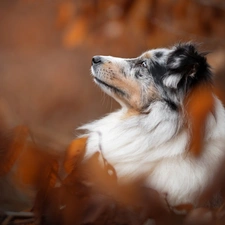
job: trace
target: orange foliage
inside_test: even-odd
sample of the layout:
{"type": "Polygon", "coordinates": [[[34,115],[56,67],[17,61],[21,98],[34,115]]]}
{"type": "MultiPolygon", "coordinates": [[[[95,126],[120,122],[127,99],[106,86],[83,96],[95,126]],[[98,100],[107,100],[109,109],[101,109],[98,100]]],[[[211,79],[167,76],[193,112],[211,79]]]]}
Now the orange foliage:
{"type": "MultiPolygon", "coordinates": [[[[67,1],[60,3],[57,18],[57,26],[64,29],[62,43],[65,48],[73,48],[79,46],[85,42],[87,33],[89,39],[95,39],[97,34],[100,43],[104,43],[104,38],[116,46],[126,44],[132,34],[135,41],[130,45],[135,51],[135,46],[139,44],[139,48],[155,47],[158,45],[174,43],[177,39],[182,40],[188,40],[193,39],[197,41],[206,41],[217,45],[213,38],[217,38],[224,46],[224,29],[220,28],[224,26],[224,22],[225,15],[222,6],[222,2],[205,4],[200,1],[184,0],[176,2],[163,0],[156,1],[148,0],[140,0],[104,1],[99,0],[95,1],[67,1]],[[115,34],[117,28],[112,28],[111,32],[105,32],[105,28],[119,21],[120,27],[124,28],[119,40],[115,34]],[[74,3],[77,3],[76,8],[74,3]]],[[[87,44],[93,45],[93,42],[87,42],[87,44]]]]}
{"type": "Polygon", "coordinates": [[[194,206],[191,204],[180,204],[182,205],[175,206],[172,208],[178,211],[179,212],[186,212],[184,213],[189,212],[194,209],[194,206]]]}
{"type": "Polygon", "coordinates": [[[64,167],[66,171],[68,174],[72,172],[72,171],[78,164],[82,159],[83,155],[84,156],[86,144],[87,138],[78,138],[80,139],[73,140],[68,148],[66,153],[66,157],[64,161],[64,167]]]}
{"type": "MultiPolygon", "coordinates": [[[[8,173],[13,166],[15,162],[18,158],[21,153],[24,149],[26,145],[26,140],[29,134],[28,128],[24,126],[19,126],[15,128],[14,127],[12,140],[9,140],[9,146],[6,146],[6,148],[0,158],[0,176],[2,176],[8,173]]],[[[4,141],[6,140],[1,140],[4,141]]]]}
{"type": "Polygon", "coordinates": [[[71,2],[63,2],[59,4],[58,9],[58,15],[56,20],[56,24],[58,28],[65,28],[65,26],[69,24],[74,17],[76,7],[74,6],[76,5],[71,2]]]}
{"type": "Polygon", "coordinates": [[[63,35],[63,46],[66,48],[71,48],[75,47],[79,45],[84,41],[88,31],[88,21],[86,17],[82,17],[82,16],[80,17],[75,19],[66,30],[63,35]]]}
{"type": "MultiPolygon", "coordinates": [[[[11,137],[7,140],[0,136],[1,145],[0,158],[0,176],[4,176],[12,170],[15,171],[14,176],[15,183],[22,186],[29,186],[37,190],[35,209],[40,222],[44,216],[43,224],[77,224],[81,223],[96,224],[142,224],[147,217],[156,218],[157,224],[182,224],[178,222],[174,223],[172,218],[168,216],[170,212],[164,200],[156,191],[142,187],[143,183],[141,179],[137,182],[119,186],[114,168],[107,162],[100,153],[94,156],[85,162],[82,162],[86,145],[86,138],[82,138],[72,141],[66,152],[64,163],[64,168],[67,173],[67,178],[60,180],[59,158],[50,155],[53,149],[42,148],[31,141],[28,128],[24,126],[18,126],[13,131],[11,137]],[[114,174],[109,174],[108,170],[113,170],[114,174]],[[103,164],[98,163],[100,158],[103,164]],[[57,187],[56,181],[60,181],[57,187]]],[[[225,13],[223,7],[217,7],[224,0],[203,4],[199,1],[186,0],[178,1],[171,1],[161,0],[157,1],[149,0],[125,0],[110,1],[100,0],[92,1],[64,0],[54,2],[58,7],[56,22],[57,32],[61,32],[63,47],[70,49],[86,44],[96,47],[96,52],[104,43],[108,51],[114,52],[118,49],[124,54],[129,55],[147,48],[170,44],[179,40],[193,39],[217,46],[224,46],[224,37],[225,33],[224,24],[225,13]]],[[[196,156],[201,154],[202,140],[205,121],[208,113],[213,111],[212,87],[202,86],[194,90],[186,100],[187,114],[191,125],[192,133],[190,152],[196,156]]],[[[210,199],[217,189],[224,186],[224,174],[220,173],[220,176],[216,177],[213,187],[208,187],[212,194],[203,196],[204,201],[210,199]]],[[[187,218],[193,218],[193,213],[200,212],[192,209],[193,205],[177,205],[176,210],[191,211],[187,218]]],[[[31,21],[26,30],[29,34],[34,26],[31,21]]],[[[19,0],[25,3],[36,3],[36,0],[19,0]]],[[[225,210],[223,205],[220,210],[223,214],[219,219],[224,217],[225,210]]],[[[202,212],[209,212],[204,209],[196,216],[201,219],[202,212]]],[[[11,24],[14,30],[13,20],[9,20],[6,24],[11,24]]],[[[41,35],[40,37],[48,36],[50,43],[55,42],[47,35],[41,35]]],[[[58,33],[54,33],[53,37],[57,37],[58,33]]],[[[16,42],[20,43],[16,34],[16,42]]],[[[223,166],[220,171],[225,171],[223,166]]],[[[40,1],[41,5],[46,1],[40,1]]]]}
{"type": "Polygon", "coordinates": [[[45,151],[46,149],[43,150],[32,142],[29,138],[30,136],[29,129],[24,126],[18,126],[13,129],[13,134],[6,145],[3,153],[0,158],[0,176],[6,175],[12,168],[15,172],[13,177],[17,184],[29,185],[38,189],[45,183],[48,182],[51,187],[54,187],[56,180],[56,175],[58,171],[58,164],[54,158],[45,151]],[[52,172],[53,169],[55,172],[53,175],[52,172]]]}
{"type": "Polygon", "coordinates": [[[186,102],[187,100],[186,108],[187,112],[187,116],[189,120],[189,123],[191,127],[191,133],[190,152],[197,156],[201,153],[202,147],[202,143],[203,139],[205,122],[209,113],[209,112],[213,112],[213,105],[212,86],[202,85],[197,88],[194,89],[191,94],[187,97],[186,102]]]}
{"type": "Polygon", "coordinates": [[[19,179],[19,183],[21,183],[24,185],[29,185],[38,188],[44,183],[49,182],[50,186],[54,187],[56,180],[56,179],[55,175],[52,175],[51,172],[52,168],[57,171],[58,165],[54,160],[54,159],[47,154],[36,146],[31,143],[30,143],[20,156],[18,160],[17,171],[16,179],[19,179]]]}

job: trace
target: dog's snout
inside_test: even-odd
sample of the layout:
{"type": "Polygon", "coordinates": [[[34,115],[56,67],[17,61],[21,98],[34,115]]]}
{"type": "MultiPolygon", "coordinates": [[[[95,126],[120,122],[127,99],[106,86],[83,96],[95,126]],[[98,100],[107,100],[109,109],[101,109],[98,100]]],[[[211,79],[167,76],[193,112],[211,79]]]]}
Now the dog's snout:
{"type": "Polygon", "coordinates": [[[101,56],[94,56],[92,59],[92,65],[102,63],[102,59],[101,56]]]}

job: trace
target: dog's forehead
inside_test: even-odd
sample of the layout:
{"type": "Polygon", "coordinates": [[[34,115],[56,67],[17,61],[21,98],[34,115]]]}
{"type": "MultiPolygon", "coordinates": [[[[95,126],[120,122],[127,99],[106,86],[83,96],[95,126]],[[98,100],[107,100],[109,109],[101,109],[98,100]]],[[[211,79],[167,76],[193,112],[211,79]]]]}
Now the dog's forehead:
{"type": "Polygon", "coordinates": [[[165,48],[157,48],[159,49],[155,49],[149,50],[145,52],[140,56],[143,58],[161,58],[167,56],[171,51],[171,49],[165,48]]]}

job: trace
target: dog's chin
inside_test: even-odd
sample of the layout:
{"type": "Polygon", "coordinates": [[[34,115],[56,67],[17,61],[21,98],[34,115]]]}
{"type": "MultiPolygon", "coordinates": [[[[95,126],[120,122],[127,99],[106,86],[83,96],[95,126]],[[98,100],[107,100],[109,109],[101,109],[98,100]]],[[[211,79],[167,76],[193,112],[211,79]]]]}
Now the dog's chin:
{"type": "Polygon", "coordinates": [[[111,85],[110,85],[104,81],[100,79],[95,76],[94,75],[94,80],[96,84],[97,84],[101,87],[109,89],[115,89],[115,87],[114,87],[111,85]]]}
{"type": "Polygon", "coordinates": [[[126,95],[125,92],[124,92],[118,88],[106,82],[101,79],[97,78],[99,77],[94,76],[94,80],[97,85],[99,85],[101,89],[111,96],[113,97],[115,97],[111,95],[113,94],[123,97],[126,95]]]}

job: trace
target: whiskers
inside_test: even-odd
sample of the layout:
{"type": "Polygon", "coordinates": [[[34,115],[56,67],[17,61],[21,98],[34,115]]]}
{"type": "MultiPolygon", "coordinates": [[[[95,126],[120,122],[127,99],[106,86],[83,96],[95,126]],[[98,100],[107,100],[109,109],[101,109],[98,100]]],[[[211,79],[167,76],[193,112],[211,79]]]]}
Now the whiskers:
{"type": "Polygon", "coordinates": [[[105,107],[110,111],[114,110],[113,103],[114,100],[112,98],[108,97],[108,95],[104,92],[102,92],[101,99],[101,105],[105,107]]]}

